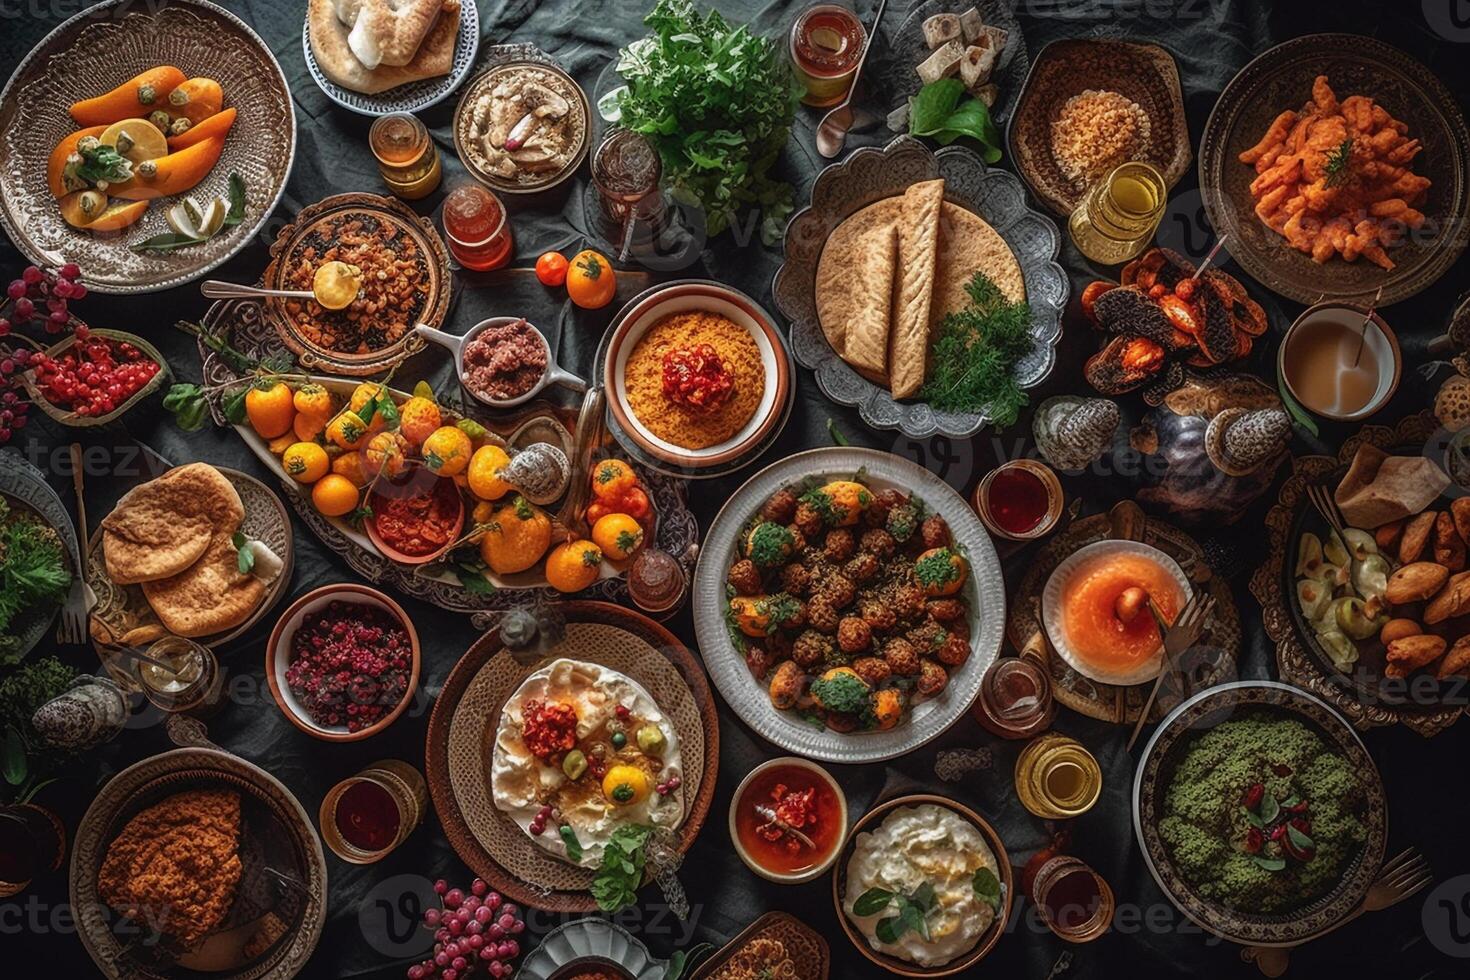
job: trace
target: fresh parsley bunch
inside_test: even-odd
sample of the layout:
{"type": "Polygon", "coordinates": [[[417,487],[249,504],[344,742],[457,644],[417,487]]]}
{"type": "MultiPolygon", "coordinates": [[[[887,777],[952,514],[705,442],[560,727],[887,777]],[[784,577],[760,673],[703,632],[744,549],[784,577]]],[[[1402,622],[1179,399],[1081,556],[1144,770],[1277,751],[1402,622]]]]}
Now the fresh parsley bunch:
{"type": "Polygon", "coordinates": [[[1033,347],[1030,335],[1031,309],[1025,301],[1009,301],[989,277],[977,270],[966,287],[971,302],[964,309],[944,316],[933,344],[931,375],[919,393],[935,410],[965,412],[986,411],[998,429],[1013,425],[1028,399],[1013,375],[1016,366],[1033,347]]]}
{"type": "Polygon", "coordinates": [[[708,233],[721,233],[739,212],[756,205],[763,211],[762,236],[768,242],[776,240],[792,207],[792,187],[769,176],[785,144],[802,91],[785,59],[770,39],[752,35],[744,25],[733,27],[713,9],[701,18],[691,0],[660,0],[644,21],[652,33],[621,50],[616,69],[628,86],[618,99],[622,126],[645,135],[655,144],[661,157],[664,179],[678,199],[692,200],[705,210],[708,233]]]}

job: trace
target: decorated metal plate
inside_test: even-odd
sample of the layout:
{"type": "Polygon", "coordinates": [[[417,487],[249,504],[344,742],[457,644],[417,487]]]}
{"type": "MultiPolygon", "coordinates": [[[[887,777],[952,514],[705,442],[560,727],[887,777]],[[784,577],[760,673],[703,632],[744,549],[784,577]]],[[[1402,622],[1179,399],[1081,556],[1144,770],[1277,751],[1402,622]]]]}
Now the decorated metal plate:
{"type": "Polygon", "coordinates": [[[0,96],[0,226],[31,262],[52,267],[74,261],[84,270],[87,287],[98,293],[146,293],[181,285],[217,267],[248,245],[262,228],[283,194],[296,149],[296,119],[286,80],[269,47],[240,18],[206,0],[188,0],[142,5],[126,0],[112,0],[85,9],[52,31],[18,66],[0,96]],[[71,227],[63,218],[48,183],[46,163],[55,145],[79,128],[66,109],[75,102],[103,94],[145,70],[160,65],[175,65],[187,76],[208,75],[221,83],[225,106],[238,109],[238,118],[225,140],[222,154],[201,182],[186,193],[200,201],[227,197],[230,176],[239,173],[247,192],[244,220],[200,244],[160,253],[135,253],[129,245],[169,231],[164,212],[178,197],[153,201],[140,221],[121,233],[105,235],[71,227]]]}
{"type": "Polygon", "coordinates": [[[792,973],[780,972],[773,963],[756,976],[794,976],[806,980],[828,980],[830,964],[830,949],[825,939],[810,926],[793,915],[777,911],[764,914],[713,954],[692,973],[690,980],[739,980],[750,975],[738,963],[742,953],[748,953],[755,941],[762,940],[779,942],[792,967],[792,973]]]}
{"type": "Polygon", "coordinates": [[[407,83],[377,94],[367,94],[353,91],[338,85],[327,78],[316,61],[311,46],[309,16],[303,25],[302,42],[303,55],[309,74],[326,96],[339,106],[364,115],[378,116],[402,112],[416,112],[434,105],[446,98],[463,82],[473,67],[479,47],[480,37],[478,6],[473,0],[467,0],[460,5],[460,21],[450,72],[446,75],[407,83]]]}
{"type": "Polygon", "coordinates": [[[1382,866],[1387,836],[1387,805],[1385,789],[1376,765],[1353,728],[1325,702],[1291,686],[1270,681],[1239,681],[1214,687],[1193,696],[1168,715],[1147,744],[1133,784],[1133,826],[1146,863],[1159,886],[1189,919],[1213,934],[1237,943],[1261,946],[1295,946],[1337,926],[1359,906],[1382,866]],[[1199,735],[1222,722],[1250,713],[1300,722],[1323,739],[1329,750],[1342,757],[1359,776],[1364,803],[1361,819],[1366,841],[1347,860],[1335,888],[1301,908],[1273,915],[1233,907],[1205,896],[1181,873],[1159,832],[1167,793],[1179,760],[1199,735]]]}
{"type": "Polygon", "coordinates": [[[900,431],[911,438],[926,439],[937,434],[962,439],[976,434],[991,420],[982,412],[939,412],[919,400],[894,401],[888,390],[862,377],[832,349],[821,328],[816,312],[815,277],[825,241],[843,220],[871,203],[901,194],[915,182],[944,177],[946,200],[976,213],[1001,235],[1021,266],[1031,315],[1032,348],[1016,366],[1017,381],[1024,390],[1042,384],[1054,366],[1069,289],[1068,277],[1056,260],[1062,238],[1053,220],[1027,207],[1025,187],[1013,173],[987,167],[974,152],[955,145],[933,152],[913,137],[901,136],[884,148],[864,147],[819,173],[812,190],[812,204],[796,213],[786,229],[784,259],[772,282],[776,306],[790,322],[792,350],[798,363],[814,371],[818,386],[827,397],[840,404],[857,407],[863,420],[874,428],[900,431]]]}
{"type": "MultiPolygon", "coordinates": [[[[20,505],[32,511],[57,532],[64,547],[68,570],[76,576],[79,551],[75,527],[69,514],[59,497],[47,482],[43,473],[17,452],[0,451],[0,494],[10,506],[20,505]]],[[[13,652],[13,659],[19,661],[39,642],[55,619],[55,614],[62,604],[58,603],[48,610],[24,610],[18,614],[18,645],[13,652]]]]}
{"type": "Polygon", "coordinates": [[[668,966],[666,962],[652,957],[641,942],[615,923],[598,917],[589,917],[570,922],[550,931],[541,942],[520,964],[516,974],[517,980],[559,980],[578,971],[628,977],[632,980],[664,980],[668,966]]]}
{"type": "Polygon", "coordinates": [[[713,521],[702,549],[693,580],[692,605],[699,649],[712,680],[733,711],[759,735],[783,749],[816,760],[844,763],[876,762],[909,753],[943,733],[967,711],[979,691],[982,676],[1000,651],[1005,617],[1005,592],[999,560],[988,533],[968,504],[938,476],[908,460],[879,450],[833,447],[799,452],[762,469],[733,494],[713,521]],[[726,574],[739,555],[739,540],[750,519],[775,492],[812,478],[850,479],[858,473],[873,491],[894,488],[923,500],[928,512],[943,516],[970,569],[960,594],[969,604],[971,657],[954,671],[938,696],[917,702],[891,730],[843,733],[814,725],[794,711],[780,711],[773,706],[766,686],[751,673],[742,654],[731,641],[726,574]]]}
{"type": "MultiPolygon", "coordinates": [[[[1016,590],[1007,627],[1008,638],[1019,649],[1043,654],[1057,700],[1083,715],[1116,724],[1133,724],[1149,694],[1148,684],[1122,686],[1094,681],[1082,675],[1049,645],[1041,619],[1042,593],[1053,571],[1079,549],[1109,538],[1107,514],[1079,519],[1047,541],[1033,557],[1016,590]]],[[[1198,642],[1166,675],[1149,718],[1160,718],[1191,693],[1235,677],[1242,640],[1241,623],[1228,580],[1208,573],[1201,548],[1188,534],[1155,518],[1146,518],[1141,542],[1161,551],[1178,563],[1202,590],[1207,590],[1216,600],[1215,612],[1198,642]]]]}
{"type": "Polygon", "coordinates": [[[1247,273],[1281,296],[1306,304],[1335,299],[1372,299],[1381,287],[1380,307],[1402,301],[1440,279],[1466,247],[1465,235],[1457,233],[1470,213],[1470,134],[1458,103],[1430,69],[1398,49],[1373,38],[1350,34],[1317,34],[1292,39],[1259,55],[1235,76],[1218,98],[1201,138],[1198,171],[1207,216],[1218,238],[1228,236],[1226,249],[1247,273]],[[1412,161],[1412,171],[1431,180],[1427,198],[1418,208],[1427,218],[1422,228],[1407,235],[1401,245],[1386,250],[1395,267],[1388,271],[1362,257],[1351,263],[1335,255],[1322,264],[1291,246],[1257,217],[1250,187],[1257,176],[1254,167],[1240,162],[1238,154],[1256,145],[1280,112],[1299,109],[1311,100],[1314,78],[1325,75],[1340,100],[1353,95],[1367,96],[1409,127],[1407,135],[1422,142],[1422,149],[1412,161]]]}

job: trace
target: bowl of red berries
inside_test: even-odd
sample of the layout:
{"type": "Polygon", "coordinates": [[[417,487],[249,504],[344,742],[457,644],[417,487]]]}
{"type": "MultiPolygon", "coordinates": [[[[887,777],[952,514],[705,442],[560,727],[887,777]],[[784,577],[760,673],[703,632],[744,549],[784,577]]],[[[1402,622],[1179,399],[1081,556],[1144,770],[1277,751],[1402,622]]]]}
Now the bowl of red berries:
{"type": "Polygon", "coordinates": [[[141,337],[110,329],[93,328],[74,320],[71,335],[59,343],[32,356],[24,382],[33,402],[47,415],[62,425],[77,427],[99,426],[119,417],[169,382],[170,374],[159,351],[141,337]]]}
{"type": "Polygon", "coordinates": [[[327,741],[357,741],[382,731],[406,709],[416,691],[420,672],[420,641],[406,612],[395,600],[375,589],[349,582],[320,587],[296,599],[277,622],[267,645],[265,672],[273,697],[289,720],[308,734],[327,741]]]}

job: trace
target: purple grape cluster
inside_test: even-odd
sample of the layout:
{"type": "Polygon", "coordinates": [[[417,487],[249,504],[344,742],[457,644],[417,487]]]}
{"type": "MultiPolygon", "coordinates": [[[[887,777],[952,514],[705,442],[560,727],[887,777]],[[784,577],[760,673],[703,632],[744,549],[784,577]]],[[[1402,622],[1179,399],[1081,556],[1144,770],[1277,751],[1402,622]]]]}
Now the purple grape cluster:
{"type": "MultiPolygon", "coordinates": [[[[21,376],[31,364],[33,356],[42,348],[32,341],[13,333],[15,327],[40,322],[47,334],[62,334],[72,322],[68,307],[69,300],[85,298],[88,290],[80,280],[81,270],[75,263],[68,263],[53,272],[33,265],[24,269],[20,277],[10,282],[0,303],[0,444],[7,443],[27,422],[29,403],[24,397],[21,376]]],[[[79,324],[74,328],[79,340],[86,340],[88,335],[86,326],[79,324]]]]}
{"type": "Polygon", "coordinates": [[[435,883],[435,892],[441,897],[442,907],[424,910],[423,924],[434,931],[435,942],[430,959],[407,968],[407,980],[466,980],[479,966],[491,978],[510,978],[514,971],[513,962],[520,953],[519,935],[524,931],[525,924],[518,907],[506,901],[480,878],[474,878],[468,894],[458,888],[452,888],[442,879],[435,883]]]}

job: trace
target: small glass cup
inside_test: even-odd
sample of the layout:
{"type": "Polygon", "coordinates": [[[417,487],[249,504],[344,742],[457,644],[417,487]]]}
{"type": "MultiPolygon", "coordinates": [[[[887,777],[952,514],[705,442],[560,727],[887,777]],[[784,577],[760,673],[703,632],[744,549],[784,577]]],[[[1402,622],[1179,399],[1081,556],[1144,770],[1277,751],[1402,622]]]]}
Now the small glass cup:
{"type": "Polygon", "coordinates": [[[60,868],[67,844],[65,826],[55,814],[40,806],[30,803],[0,807],[0,898],[12,897],[24,891],[36,875],[60,868]]]}
{"type": "Polygon", "coordinates": [[[1031,896],[1041,919],[1059,938],[1072,943],[1086,943],[1098,938],[1109,929],[1117,906],[1111,888],[1089,865],[1074,857],[1058,854],[1042,865],[1035,875],[1031,896]]]}
{"type": "Polygon", "coordinates": [[[975,703],[974,714],[981,725],[993,734],[1006,739],[1022,739],[1031,737],[1046,729],[1054,718],[1055,708],[1050,679],[1042,665],[1032,656],[1000,658],[994,662],[983,677],[980,693],[975,703]]]}
{"type": "Polygon", "coordinates": [[[371,864],[380,860],[403,843],[423,819],[428,807],[427,787],[423,776],[412,766],[400,760],[389,759],[376,762],[359,773],[340,782],[327,793],[318,812],[322,841],[342,860],[357,864],[371,864]]]}
{"type": "Polygon", "coordinates": [[[463,267],[475,271],[490,271],[506,266],[513,256],[514,247],[513,234],[506,209],[500,199],[487,188],[476,182],[466,181],[457,185],[446,195],[443,205],[442,219],[449,251],[463,267]]]}
{"type": "Polygon", "coordinates": [[[634,556],[628,570],[627,577],[630,597],[639,608],[655,616],[669,616],[681,606],[687,592],[688,582],[683,568],[674,556],[658,548],[647,546],[640,549],[634,556]]]}
{"type": "Polygon", "coordinates": [[[438,187],[442,178],[442,166],[438,152],[427,129],[421,121],[409,113],[394,113],[376,118],[369,132],[369,145],[378,163],[381,177],[395,196],[408,200],[424,198],[438,187]]]}
{"type": "Polygon", "coordinates": [[[147,661],[137,661],[137,679],[147,700],[155,707],[170,714],[181,713],[207,715],[222,705],[224,674],[214,653],[208,648],[187,638],[170,635],[153,642],[145,652],[150,659],[172,668],[172,672],[147,661]]]}

